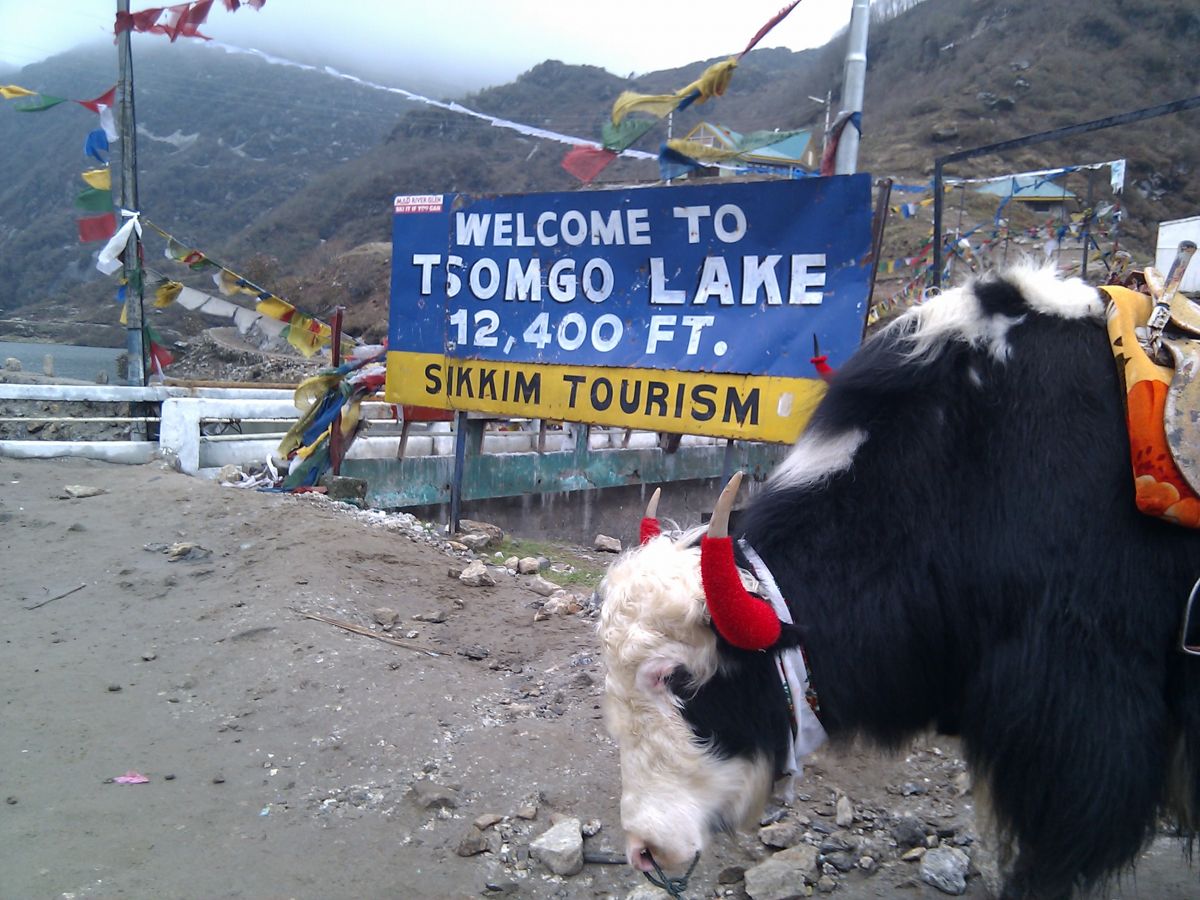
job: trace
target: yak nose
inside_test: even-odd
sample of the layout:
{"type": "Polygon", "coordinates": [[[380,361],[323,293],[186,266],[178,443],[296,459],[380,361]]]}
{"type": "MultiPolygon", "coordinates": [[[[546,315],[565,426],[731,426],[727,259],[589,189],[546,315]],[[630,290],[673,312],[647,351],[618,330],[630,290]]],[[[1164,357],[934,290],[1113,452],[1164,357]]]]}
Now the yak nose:
{"type": "Polygon", "coordinates": [[[654,867],[653,849],[649,844],[637,838],[631,837],[627,839],[627,858],[630,865],[635,869],[642,872],[652,872],[654,867]]]}

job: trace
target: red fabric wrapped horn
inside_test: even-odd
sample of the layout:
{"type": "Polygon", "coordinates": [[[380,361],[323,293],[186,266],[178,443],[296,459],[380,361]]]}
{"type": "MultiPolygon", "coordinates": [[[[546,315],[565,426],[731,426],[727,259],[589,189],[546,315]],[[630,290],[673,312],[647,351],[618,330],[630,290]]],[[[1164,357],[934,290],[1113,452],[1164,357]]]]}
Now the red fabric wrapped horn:
{"type": "Polygon", "coordinates": [[[661,488],[656,488],[648,504],[644,515],[641,520],[639,532],[639,543],[644,544],[661,533],[661,527],[656,516],[658,503],[661,495],[661,488]]]}
{"type": "Polygon", "coordinates": [[[813,364],[818,374],[824,382],[829,382],[835,371],[828,363],[828,357],[820,352],[818,338],[814,332],[813,339],[813,355],[809,362],[813,364]]]}
{"type": "Polygon", "coordinates": [[[744,650],[760,650],[772,646],[780,637],[781,623],[769,604],[749,594],[742,583],[734,557],[732,541],[728,534],[729,514],[743,475],[739,471],[732,478],[721,494],[710,520],[708,533],[701,541],[701,575],[707,606],[715,628],[731,644],[744,650]]]}

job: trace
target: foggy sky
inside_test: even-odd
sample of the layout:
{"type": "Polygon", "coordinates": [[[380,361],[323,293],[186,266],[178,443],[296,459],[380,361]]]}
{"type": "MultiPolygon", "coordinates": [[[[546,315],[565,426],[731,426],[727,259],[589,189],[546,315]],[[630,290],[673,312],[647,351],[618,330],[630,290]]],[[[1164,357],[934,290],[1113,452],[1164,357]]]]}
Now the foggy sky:
{"type": "MultiPolygon", "coordinates": [[[[448,93],[506,83],[545,59],[600,66],[619,76],[677,67],[693,61],[735,54],[785,4],[785,0],[739,0],[736,4],[706,0],[606,0],[600,3],[577,0],[425,0],[269,0],[260,12],[246,6],[230,15],[217,0],[202,31],[217,40],[307,62],[327,64],[355,74],[382,76],[421,68],[426,84],[441,85],[448,93]]],[[[0,0],[0,64],[21,67],[87,42],[111,42],[116,0],[50,0],[44,4],[20,0],[0,0]]],[[[798,50],[822,45],[849,22],[852,0],[805,0],[758,45],[798,50]]],[[[144,42],[167,43],[166,37],[137,35],[135,47],[144,42]]],[[[155,5],[155,0],[131,0],[134,12],[155,5]]]]}

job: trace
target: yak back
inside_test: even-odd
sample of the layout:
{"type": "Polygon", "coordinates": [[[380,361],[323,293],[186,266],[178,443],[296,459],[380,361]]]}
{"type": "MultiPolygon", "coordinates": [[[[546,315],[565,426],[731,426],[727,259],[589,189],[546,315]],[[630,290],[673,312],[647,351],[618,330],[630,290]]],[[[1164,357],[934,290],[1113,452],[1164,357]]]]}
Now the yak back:
{"type": "Polygon", "coordinates": [[[1187,590],[1200,571],[1200,536],[1136,512],[1121,391],[1099,316],[1062,317],[1027,304],[1018,286],[996,279],[974,286],[975,302],[990,341],[947,338],[915,355],[917,320],[899,321],[873,338],[836,374],[807,431],[817,441],[858,429],[866,434],[848,467],[806,487],[770,482],[739,519],[739,528],[772,569],[805,639],[826,728],[832,733],[859,732],[893,745],[931,724],[953,732],[990,713],[978,704],[999,702],[1016,716],[1053,714],[1052,701],[1038,707],[1036,692],[1051,689],[1067,697],[1090,679],[1120,676],[1095,661],[1136,659],[1158,686],[1166,683],[1168,660],[1180,676],[1182,663],[1172,651],[1187,590]]]}

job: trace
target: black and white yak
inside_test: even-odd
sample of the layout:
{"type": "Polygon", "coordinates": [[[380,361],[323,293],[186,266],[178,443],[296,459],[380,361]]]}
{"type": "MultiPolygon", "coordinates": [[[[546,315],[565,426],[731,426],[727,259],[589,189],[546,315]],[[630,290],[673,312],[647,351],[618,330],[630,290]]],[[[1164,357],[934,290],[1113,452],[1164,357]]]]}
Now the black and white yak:
{"type": "MultiPolygon", "coordinates": [[[[606,666],[606,721],[619,746],[622,786],[621,812],[630,863],[642,871],[684,869],[714,833],[756,820],[775,778],[788,769],[794,719],[779,665],[788,648],[802,644],[823,727],[832,738],[862,736],[892,748],[930,727],[961,736],[965,755],[1006,847],[1003,897],[1065,898],[1131,866],[1165,814],[1193,836],[1200,802],[1200,660],[1178,650],[1184,606],[1200,571],[1200,533],[1137,512],[1121,392],[1104,325],[1104,306],[1098,290],[1040,269],[1020,268],[980,278],[915,308],[874,336],[839,370],[796,447],[741,513],[731,538],[693,533],[651,537],[613,563],[602,584],[599,632],[606,666]],[[767,603],[743,590],[736,565],[774,580],[795,624],[782,624],[767,603]]],[[[727,517],[719,502],[712,528],[727,517]]],[[[800,735],[801,751],[816,742],[800,735]]]]}

